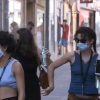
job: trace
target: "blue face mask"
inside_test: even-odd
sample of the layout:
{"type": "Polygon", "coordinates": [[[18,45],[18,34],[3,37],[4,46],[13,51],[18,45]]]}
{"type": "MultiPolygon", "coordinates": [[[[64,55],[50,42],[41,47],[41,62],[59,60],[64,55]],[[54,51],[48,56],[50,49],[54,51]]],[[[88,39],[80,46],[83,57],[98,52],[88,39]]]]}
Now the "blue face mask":
{"type": "Polygon", "coordinates": [[[77,46],[80,51],[86,51],[89,47],[87,43],[78,43],[77,46]]]}

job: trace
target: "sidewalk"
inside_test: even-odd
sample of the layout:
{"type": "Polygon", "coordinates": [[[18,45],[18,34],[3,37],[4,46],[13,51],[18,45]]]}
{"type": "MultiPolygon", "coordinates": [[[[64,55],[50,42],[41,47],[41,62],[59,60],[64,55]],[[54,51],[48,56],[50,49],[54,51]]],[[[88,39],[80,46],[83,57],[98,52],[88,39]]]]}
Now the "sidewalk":
{"type": "Polygon", "coordinates": [[[69,64],[66,64],[61,67],[59,67],[59,68],[55,70],[55,75],[54,82],[55,80],[54,84],[55,82],[55,88],[52,93],[47,96],[43,97],[42,95],[42,100],[67,100],[68,91],[69,87],[70,79],[70,68],[69,64]]]}

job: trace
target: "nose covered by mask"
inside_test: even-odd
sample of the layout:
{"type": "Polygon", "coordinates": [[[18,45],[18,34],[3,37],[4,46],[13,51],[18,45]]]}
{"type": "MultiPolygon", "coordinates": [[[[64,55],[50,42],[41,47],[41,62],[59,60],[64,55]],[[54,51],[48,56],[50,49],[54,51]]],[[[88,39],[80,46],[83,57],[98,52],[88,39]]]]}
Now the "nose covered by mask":
{"type": "Polygon", "coordinates": [[[0,59],[4,54],[4,53],[0,48],[0,59]]]}
{"type": "Polygon", "coordinates": [[[88,43],[78,43],[77,46],[80,51],[85,51],[89,48],[88,43]]]}

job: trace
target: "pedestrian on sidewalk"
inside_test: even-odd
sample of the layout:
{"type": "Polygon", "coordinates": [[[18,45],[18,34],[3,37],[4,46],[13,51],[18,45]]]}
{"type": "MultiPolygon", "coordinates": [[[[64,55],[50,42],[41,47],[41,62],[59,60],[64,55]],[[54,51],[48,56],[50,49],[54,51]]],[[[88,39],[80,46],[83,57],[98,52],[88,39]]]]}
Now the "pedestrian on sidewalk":
{"type": "Polygon", "coordinates": [[[16,33],[19,28],[17,23],[16,22],[12,22],[11,25],[11,33],[9,34],[12,34],[15,38],[16,33]]]}
{"type": "MultiPolygon", "coordinates": [[[[98,100],[98,89],[96,88],[95,81],[95,66],[97,58],[99,58],[100,60],[100,55],[97,53],[96,48],[96,34],[91,28],[87,27],[80,27],[76,32],[74,37],[77,44],[78,50],[71,52],[70,52],[66,54],[62,57],[54,62],[49,66],[48,67],[48,73],[49,83],[49,87],[41,92],[45,96],[49,94],[49,93],[53,91],[54,87],[54,70],[64,64],[69,62],[71,66],[71,80],[69,89],[68,93],[69,92],[68,100],[98,100]]],[[[67,79],[67,76],[66,77],[67,79]]]]}
{"type": "MultiPolygon", "coordinates": [[[[26,28],[30,30],[32,32],[32,31],[34,27],[34,23],[32,21],[28,22],[28,23],[26,28]]],[[[36,33],[31,33],[33,34],[33,38],[34,37],[38,34],[36,33]]]]}
{"type": "Polygon", "coordinates": [[[11,53],[13,53],[16,47],[16,41],[13,36],[14,35],[9,34],[8,32],[0,31],[0,100],[25,100],[25,96],[24,81],[24,72],[20,63],[18,63],[20,62],[10,56],[11,53]],[[18,97],[17,95],[18,93],[18,97]]]}
{"type": "Polygon", "coordinates": [[[26,28],[30,30],[31,32],[34,26],[34,23],[30,21],[30,23],[29,21],[26,28]]]}
{"type": "Polygon", "coordinates": [[[63,29],[63,33],[62,37],[59,42],[58,53],[59,56],[61,50],[61,46],[63,46],[66,51],[65,50],[66,54],[68,51],[68,47],[67,49],[68,45],[68,37],[69,31],[69,27],[67,23],[67,20],[63,20],[63,24],[62,25],[58,19],[58,23],[63,29]]]}
{"type": "MultiPolygon", "coordinates": [[[[16,36],[17,42],[18,44],[16,52],[13,54],[11,55],[15,58],[19,60],[18,61],[21,63],[24,70],[25,78],[25,92],[26,96],[25,100],[41,100],[40,88],[39,84],[39,80],[37,76],[37,72],[38,64],[37,57],[41,63],[41,54],[40,49],[39,51],[36,45],[33,37],[31,31],[25,28],[21,28],[23,29],[18,30],[16,36]]],[[[46,49],[47,56],[48,54],[48,60],[50,64],[52,62],[50,58],[50,54],[51,55],[49,51],[47,50],[46,49]]]]}

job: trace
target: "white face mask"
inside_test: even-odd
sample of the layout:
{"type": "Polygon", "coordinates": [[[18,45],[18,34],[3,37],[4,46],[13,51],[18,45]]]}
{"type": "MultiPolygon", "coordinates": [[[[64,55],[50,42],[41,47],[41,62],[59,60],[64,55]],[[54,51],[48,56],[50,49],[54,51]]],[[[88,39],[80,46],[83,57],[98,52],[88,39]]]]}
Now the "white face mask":
{"type": "Polygon", "coordinates": [[[0,59],[4,54],[4,53],[0,48],[0,59]]]}

